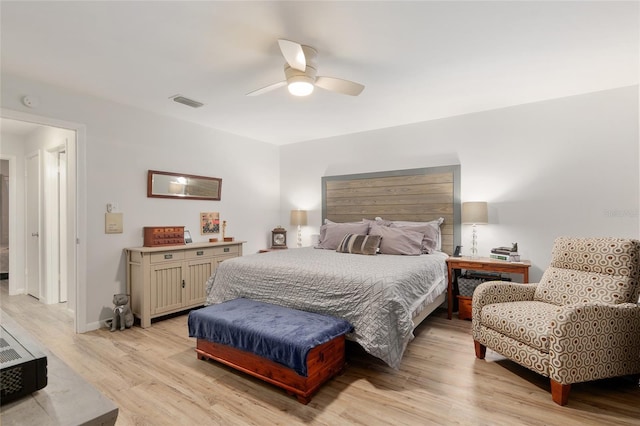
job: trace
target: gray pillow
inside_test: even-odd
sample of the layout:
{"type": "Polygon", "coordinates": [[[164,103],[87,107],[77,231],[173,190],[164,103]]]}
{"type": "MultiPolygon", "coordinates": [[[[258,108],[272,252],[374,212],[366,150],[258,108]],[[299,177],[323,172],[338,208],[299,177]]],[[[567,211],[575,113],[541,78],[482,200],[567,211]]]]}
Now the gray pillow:
{"type": "Polygon", "coordinates": [[[369,235],[378,235],[382,237],[380,245],[380,251],[382,254],[405,255],[418,255],[422,254],[422,247],[423,233],[407,229],[395,227],[388,227],[376,225],[372,225],[369,235]]]}
{"type": "MultiPolygon", "coordinates": [[[[437,231],[436,240],[435,251],[440,251],[442,242],[441,231],[440,227],[444,221],[444,218],[440,217],[438,219],[426,222],[402,221],[393,221],[393,224],[400,226],[417,226],[430,225],[434,227],[437,231]]],[[[423,251],[430,245],[423,240],[423,251]]]]}
{"type": "Polygon", "coordinates": [[[375,255],[377,252],[381,241],[381,237],[377,235],[368,235],[346,234],[336,250],[338,252],[345,253],[369,255],[375,255]]]}
{"type": "Polygon", "coordinates": [[[321,226],[320,239],[318,246],[315,247],[318,248],[336,250],[346,234],[367,234],[369,229],[369,225],[365,223],[328,223],[321,226]]]}
{"type": "Polygon", "coordinates": [[[439,225],[437,223],[429,222],[424,224],[407,225],[395,223],[391,223],[391,227],[394,228],[408,230],[422,233],[423,236],[421,244],[421,251],[426,254],[431,254],[438,250],[438,243],[440,231],[439,225]]]}

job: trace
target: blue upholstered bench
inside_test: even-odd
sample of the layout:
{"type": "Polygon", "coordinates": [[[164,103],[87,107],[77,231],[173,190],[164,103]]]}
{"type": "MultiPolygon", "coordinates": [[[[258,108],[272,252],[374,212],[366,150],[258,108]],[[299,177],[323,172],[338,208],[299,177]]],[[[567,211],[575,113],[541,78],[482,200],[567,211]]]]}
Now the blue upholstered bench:
{"type": "Polygon", "coordinates": [[[345,364],[345,334],[351,331],[352,327],[348,322],[334,317],[292,309],[248,299],[241,298],[191,311],[188,318],[189,336],[197,338],[196,351],[199,359],[212,359],[259,378],[282,388],[297,397],[298,401],[306,404],[322,384],[341,371],[345,364]]]}

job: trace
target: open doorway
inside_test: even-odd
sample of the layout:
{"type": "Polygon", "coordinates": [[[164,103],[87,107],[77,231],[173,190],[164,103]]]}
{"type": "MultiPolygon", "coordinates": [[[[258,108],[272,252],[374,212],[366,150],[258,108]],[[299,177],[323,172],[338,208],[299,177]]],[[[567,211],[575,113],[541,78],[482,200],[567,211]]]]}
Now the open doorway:
{"type": "Polygon", "coordinates": [[[78,273],[86,274],[86,270],[79,271],[78,192],[77,176],[78,128],[85,132],[81,126],[10,111],[2,110],[1,120],[2,142],[1,157],[9,162],[8,179],[8,203],[2,203],[3,221],[8,222],[8,294],[33,294],[43,303],[59,303],[67,301],[67,309],[73,312],[76,333],[86,331],[86,327],[80,319],[85,313],[78,310],[78,273]],[[35,255],[27,250],[31,241],[36,241],[35,255]],[[27,219],[35,216],[35,224],[30,223],[27,219]],[[32,277],[37,284],[33,288],[32,277]]]}
{"type": "Polygon", "coordinates": [[[9,274],[9,194],[9,186],[10,182],[9,177],[9,160],[3,158],[0,162],[0,209],[1,213],[0,228],[0,280],[8,280],[9,274]]]}

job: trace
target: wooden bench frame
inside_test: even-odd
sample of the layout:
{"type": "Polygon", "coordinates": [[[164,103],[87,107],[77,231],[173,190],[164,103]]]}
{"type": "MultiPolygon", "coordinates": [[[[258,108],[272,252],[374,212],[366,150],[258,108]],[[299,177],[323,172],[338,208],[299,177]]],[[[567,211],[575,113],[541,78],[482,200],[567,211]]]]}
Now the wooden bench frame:
{"type": "Polygon", "coordinates": [[[341,335],[310,350],[307,357],[307,377],[301,376],[292,369],[252,353],[221,344],[214,343],[203,339],[197,339],[196,353],[199,360],[214,360],[282,388],[290,395],[295,395],[299,403],[306,404],[311,400],[311,396],[318,390],[321,385],[345,369],[345,336],[341,335]]]}

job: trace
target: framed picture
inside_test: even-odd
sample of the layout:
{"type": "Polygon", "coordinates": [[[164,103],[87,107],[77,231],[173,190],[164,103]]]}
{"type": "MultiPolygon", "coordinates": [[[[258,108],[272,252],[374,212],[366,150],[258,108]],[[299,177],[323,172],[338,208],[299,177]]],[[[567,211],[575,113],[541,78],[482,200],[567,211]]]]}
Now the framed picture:
{"type": "Polygon", "coordinates": [[[185,244],[192,243],[192,238],[190,232],[191,231],[185,230],[184,233],[184,240],[185,244]]]}
{"type": "Polygon", "coordinates": [[[216,234],[220,232],[220,221],[218,212],[202,212],[200,215],[201,235],[211,234],[216,234]]]}

